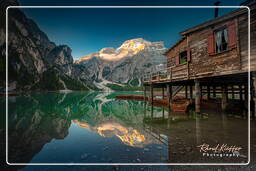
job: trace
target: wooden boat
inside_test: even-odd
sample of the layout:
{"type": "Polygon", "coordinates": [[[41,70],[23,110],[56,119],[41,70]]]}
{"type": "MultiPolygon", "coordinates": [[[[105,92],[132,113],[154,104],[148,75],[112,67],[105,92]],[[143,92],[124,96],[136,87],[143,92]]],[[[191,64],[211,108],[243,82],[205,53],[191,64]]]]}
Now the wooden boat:
{"type": "MultiPolygon", "coordinates": [[[[116,95],[116,98],[119,99],[130,99],[143,101],[144,100],[144,96],[142,95],[116,95]]],[[[146,99],[147,100],[148,100],[147,96],[146,99]]]]}
{"type": "MultiPolygon", "coordinates": [[[[17,96],[17,94],[15,93],[8,93],[8,96],[17,96]]],[[[7,93],[0,93],[0,96],[4,96],[5,98],[6,94],[7,93]]]]}
{"type": "MultiPolygon", "coordinates": [[[[186,112],[188,110],[188,106],[191,104],[190,100],[186,99],[182,97],[176,96],[171,103],[171,108],[173,112],[186,112]]],[[[116,98],[119,99],[132,100],[136,100],[143,101],[144,100],[144,96],[142,95],[117,95],[116,98]]],[[[153,104],[157,106],[162,106],[167,107],[168,105],[167,99],[162,99],[154,98],[153,100],[153,104]]],[[[149,99],[147,96],[145,100],[149,101],[149,99]]]]}
{"type": "Polygon", "coordinates": [[[186,112],[188,109],[189,104],[190,106],[190,100],[186,99],[176,99],[178,100],[173,100],[173,102],[171,104],[171,108],[173,112],[186,112]]]}

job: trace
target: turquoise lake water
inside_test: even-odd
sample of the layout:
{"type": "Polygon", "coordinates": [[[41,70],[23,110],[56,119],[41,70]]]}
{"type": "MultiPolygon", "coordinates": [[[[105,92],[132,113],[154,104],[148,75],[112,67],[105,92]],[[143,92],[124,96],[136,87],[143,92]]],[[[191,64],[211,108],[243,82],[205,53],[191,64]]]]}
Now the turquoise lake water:
{"type": "MultiPolygon", "coordinates": [[[[102,93],[103,92],[72,92],[70,93],[35,93],[13,97],[9,97],[8,114],[8,161],[11,163],[173,163],[216,162],[246,162],[248,138],[247,119],[233,116],[234,115],[224,114],[214,111],[206,111],[199,116],[192,111],[188,113],[173,113],[164,108],[152,106],[142,101],[122,100],[116,100],[114,95],[121,94],[140,94],[142,93],[128,92],[102,93]],[[214,158],[203,156],[197,146],[206,143],[211,145],[222,144],[241,146],[240,157],[214,158]]],[[[3,97],[1,100],[1,106],[5,106],[3,97]]]]}

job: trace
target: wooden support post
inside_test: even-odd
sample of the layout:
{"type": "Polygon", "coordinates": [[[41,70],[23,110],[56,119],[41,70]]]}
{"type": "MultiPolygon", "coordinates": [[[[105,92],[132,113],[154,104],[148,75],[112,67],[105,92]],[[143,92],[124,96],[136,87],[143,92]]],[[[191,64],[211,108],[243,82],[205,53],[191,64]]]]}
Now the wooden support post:
{"type": "Polygon", "coordinates": [[[172,86],[168,84],[167,85],[167,101],[168,107],[169,109],[171,105],[170,105],[172,98],[172,86]]]}
{"type": "Polygon", "coordinates": [[[146,102],[146,86],[144,86],[144,102],[146,102]]]}
{"type": "Polygon", "coordinates": [[[244,95],[246,104],[248,105],[248,86],[247,83],[244,87],[245,91],[244,90],[245,94],[244,95]]]}
{"type": "Polygon", "coordinates": [[[192,103],[193,95],[193,87],[194,86],[190,85],[190,99],[192,103]]]}
{"type": "Polygon", "coordinates": [[[164,93],[165,95],[164,91],[164,87],[162,87],[162,99],[164,99],[164,93]]]}
{"type": "Polygon", "coordinates": [[[162,109],[162,119],[164,119],[164,106],[162,109]]]}
{"type": "Polygon", "coordinates": [[[209,101],[210,97],[210,86],[207,86],[207,98],[209,101]]]}
{"type": "Polygon", "coordinates": [[[222,101],[221,106],[223,111],[225,111],[227,107],[228,95],[227,90],[227,86],[225,85],[223,86],[222,87],[222,101]]]}
{"type": "Polygon", "coordinates": [[[252,72],[252,94],[251,92],[252,96],[252,104],[253,102],[252,107],[252,118],[255,119],[256,115],[256,72],[252,72]]]}
{"type": "Polygon", "coordinates": [[[243,86],[239,85],[239,98],[241,102],[243,99],[243,95],[242,90],[243,92],[242,87],[243,86]]]}
{"type": "Polygon", "coordinates": [[[154,93],[153,92],[153,85],[151,83],[150,88],[150,101],[153,106],[154,93]]]}
{"type": "MultiPolygon", "coordinates": [[[[249,104],[248,97],[248,84],[245,84],[244,89],[245,87],[245,97],[244,95],[245,99],[244,102],[245,100],[245,108],[248,109],[248,102],[249,104]]],[[[244,115],[246,119],[248,115],[248,112],[245,112],[244,115]]]]}
{"type": "Polygon", "coordinates": [[[200,109],[201,95],[201,88],[200,83],[198,79],[196,79],[195,82],[195,111],[196,113],[200,113],[200,109]]]}
{"type": "Polygon", "coordinates": [[[202,100],[203,94],[202,95],[203,90],[202,92],[203,89],[203,86],[201,84],[200,86],[200,97],[202,100]]]}
{"type": "Polygon", "coordinates": [[[216,98],[216,86],[213,86],[213,98],[216,98]]]}
{"type": "Polygon", "coordinates": [[[232,84],[231,89],[232,95],[232,99],[235,99],[234,86],[232,84]]]}
{"type": "Polygon", "coordinates": [[[186,88],[188,88],[186,84],[185,89],[185,96],[186,100],[188,97],[188,89],[186,88]]]}

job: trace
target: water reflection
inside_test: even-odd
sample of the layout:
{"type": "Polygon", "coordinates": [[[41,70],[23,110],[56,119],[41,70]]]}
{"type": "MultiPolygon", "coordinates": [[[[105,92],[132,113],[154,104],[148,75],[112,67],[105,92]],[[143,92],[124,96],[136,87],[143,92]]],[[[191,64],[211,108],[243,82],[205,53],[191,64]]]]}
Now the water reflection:
{"type": "Polygon", "coordinates": [[[12,97],[9,100],[9,122],[8,158],[10,163],[36,163],[55,162],[92,163],[99,162],[103,163],[116,162],[162,162],[176,163],[191,162],[237,162],[246,161],[246,158],[204,158],[196,146],[205,143],[211,144],[224,143],[243,147],[242,154],[247,156],[247,124],[246,120],[230,118],[226,115],[210,111],[201,115],[197,115],[193,112],[187,113],[174,113],[165,108],[155,107],[140,101],[115,100],[115,95],[121,93],[76,92],[71,93],[55,93],[33,94],[24,96],[12,97]]]}

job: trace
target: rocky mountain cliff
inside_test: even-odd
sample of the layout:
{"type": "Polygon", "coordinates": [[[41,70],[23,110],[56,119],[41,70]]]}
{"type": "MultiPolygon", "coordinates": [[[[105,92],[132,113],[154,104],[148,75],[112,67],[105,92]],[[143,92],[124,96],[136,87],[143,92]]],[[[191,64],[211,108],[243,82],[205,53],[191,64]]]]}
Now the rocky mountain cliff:
{"type": "MultiPolygon", "coordinates": [[[[90,84],[91,80],[87,75],[88,72],[84,66],[78,66],[77,64],[73,64],[73,58],[71,54],[72,50],[66,45],[61,45],[57,46],[55,43],[50,41],[45,33],[40,30],[40,29],[34,21],[26,17],[24,13],[21,10],[12,8],[8,10],[8,72],[9,90],[17,90],[15,91],[24,90],[60,90],[64,89],[81,90],[86,90],[96,88],[90,84]]],[[[5,26],[0,26],[0,51],[1,49],[0,58],[1,76],[5,74],[5,26]]],[[[5,78],[1,77],[0,87],[5,87],[5,78]]],[[[1,12],[8,4],[3,3],[1,6],[1,12]]]]}
{"type": "MultiPolygon", "coordinates": [[[[162,54],[166,51],[163,42],[150,42],[140,38],[128,40],[124,42],[121,46],[115,49],[110,47],[101,49],[100,51],[83,57],[73,62],[72,51],[67,45],[57,45],[48,38],[46,34],[42,31],[34,21],[26,17],[24,13],[19,9],[8,9],[8,80],[9,90],[13,91],[32,90],[89,90],[93,89],[110,90],[110,85],[122,87],[126,86],[133,87],[140,87],[142,79],[145,72],[155,70],[166,64],[166,58],[162,54]]],[[[6,44],[5,40],[6,36],[5,31],[5,16],[1,12],[0,39],[0,89],[2,92],[5,88],[5,70],[6,44]]],[[[15,0],[8,2],[0,3],[1,11],[5,11],[6,7],[10,5],[18,5],[15,0]]]]}
{"type": "Polygon", "coordinates": [[[153,71],[158,69],[162,67],[166,64],[166,57],[162,54],[167,50],[164,46],[163,42],[150,42],[140,38],[135,39],[127,40],[117,49],[111,48],[103,48],[98,52],[91,54],[85,56],[74,62],[80,64],[87,67],[90,74],[90,78],[92,78],[97,86],[105,85],[109,83],[126,84],[130,86],[140,86],[144,73],[148,71],[153,71]]]}

